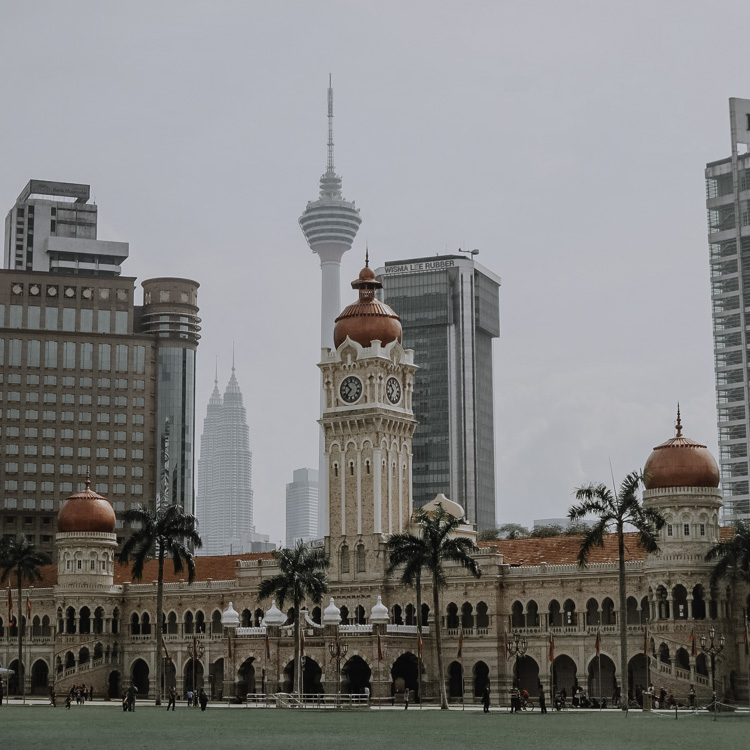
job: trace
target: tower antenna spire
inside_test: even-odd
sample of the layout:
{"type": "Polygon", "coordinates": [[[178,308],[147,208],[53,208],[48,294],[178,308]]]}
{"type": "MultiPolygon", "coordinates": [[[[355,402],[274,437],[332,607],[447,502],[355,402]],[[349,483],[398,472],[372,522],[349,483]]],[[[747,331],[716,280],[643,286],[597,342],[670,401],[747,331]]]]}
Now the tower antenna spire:
{"type": "Polygon", "coordinates": [[[328,151],[327,172],[332,174],[334,171],[334,154],[333,131],[333,98],[332,77],[329,72],[328,105],[328,151]]]}

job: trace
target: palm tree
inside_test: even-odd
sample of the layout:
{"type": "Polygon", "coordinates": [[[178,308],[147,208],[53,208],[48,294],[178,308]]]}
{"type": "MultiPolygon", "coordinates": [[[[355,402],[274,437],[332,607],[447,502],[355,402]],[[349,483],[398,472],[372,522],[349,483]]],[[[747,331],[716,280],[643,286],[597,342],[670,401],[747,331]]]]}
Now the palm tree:
{"type": "Polygon", "coordinates": [[[717,561],[711,573],[711,584],[715,585],[723,577],[728,574],[739,577],[744,580],[750,582],[750,523],[737,519],[735,524],[733,537],[727,541],[720,541],[709,550],[705,556],[706,561],[717,561]]]}
{"type": "MultiPolygon", "coordinates": [[[[164,562],[167,557],[172,558],[175,574],[180,573],[187,567],[188,583],[193,583],[195,576],[195,562],[192,549],[202,547],[202,541],[197,529],[197,520],[178,505],[172,504],[155,511],[142,508],[131,508],[123,514],[124,520],[130,523],[133,528],[131,535],[125,543],[119,556],[119,562],[129,564],[132,558],[132,578],[137,581],[142,579],[145,563],[155,557],[158,561],[156,618],[156,636],[162,639],[164,562]]],[[[160,655],[162,643],[157,639],[156,657],[156,705],[161,705],[162,661],[160,655]]]]}
{"type": "Polygon", "coordinates": [[[25,672],[23,662],[23,642],[25,627],[25,619],[22,613],[22,583],[24,579],[30,583],[41,580],[40,567],[51,564],[52,560],[48,554],[36,550],[35,544],[27,540],[23,534],[18,537],[5,541],[0,548],[0,568],[3,572],[0,576],[0,582],[4,582],[13,573],[16,577],[17,597],[18,647],[18,682],[20,686],[22,698],[25,694],[25,672]]]}
{"type": "MultiPolygon", "coordinates": [[[[404,565],[403,581],[405,576],[417,585],[418,597],[422,568],[426,569],[432,577],[432,584],[435,639],[437,655],[441,709],[448,709],[448,704],[443,669],[439,595],[441,589],[447,585],[444,567],[444,561],[456,562],[478,578],[481,574],[478,563],[471,554],[479,549],[469,537],[455,536],[455,531],[466,522],[464,517],[459,518],[447,512],[439,502],[435,511],[426,512],[420,509],[415,512],[413,518],[421,529],[419,538],[410,534],[397,535],[394,539],[402,538],[403,544],[403,551],[392,548],[389,565],[390,569],[404,565]]],[[[418,623],[421,617],[421,610],[418,614],[418,623]]]]}
{"type": "Polygon", "coordinates": [[[302,678],[301,651],[301,604],[308,599],[319,605],[328,588],[325,572],[329,568],[330,561],[323,548],[311,548],[299,540],[295,547],[276,550],[273,554],[279,569],[279,573],[262,581],[259,587],[259,598],[264,599],[274,595],[278,601],[279,607],[283,608],[285,601],[291,600],[294,608],[295,672],[293,689],[297,688],[300,694],[304,693],[302,678]]]}
{"type": "Polygon", "coordinates": [[[415,536],[409,533],[399,533],[391,536],[387,543],[388,558],[387,575],[392,575],[396,568],[403,567],[400,580],[405,586],[415,588],[416,594],[417,608],[418,672],[418,689],[420,701],[422,697],[422,660],[421,655],[422,633],[422,591],[421,586],[422,572],[428,562],[427,546],[423,538],[415,536]]]}
{"type": "Polygon", "coordinates": [[[588,484],[576,489],[575,496],[580,502],[569,509],[568,517],[571,521],[580,520],[589,514],[597,517],[596,524],[584,531],[578,555],[579,566],[585,566],[592,548],[604,546],[604,536],[613,531],[617,534],[618,550],[619,596],[620,669],[623,696],[622,709],[627,711],[629,690],[627,665],[626,590],[624,533],[625,525],[633,527],[638,534],[638,544],[649,553],[658,552],[657,533],[665,524],[665,520],[658,510],[641,506],[639,491],[643,482],[641,472],[633,471],[625,478],[615,496],[605,484],[588,484]]]}

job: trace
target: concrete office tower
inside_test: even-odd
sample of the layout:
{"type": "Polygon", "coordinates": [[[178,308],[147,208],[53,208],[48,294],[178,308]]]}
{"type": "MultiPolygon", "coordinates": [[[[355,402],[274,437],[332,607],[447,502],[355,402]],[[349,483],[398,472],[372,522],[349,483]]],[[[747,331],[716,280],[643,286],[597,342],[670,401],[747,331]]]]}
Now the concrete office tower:
{"type": "Polygon", "coordinates": [[[298,540],[308,542],[318,537],[318,499],[319,487],[317,470],[306,468],[302,468],[293,471],[293,482],[286,484],[286,547],[290,548],[294,546],[298,540]]]}
{"type": "Polygon", "coordinates": [[[731,98],[729,102],[731,157],[708,163],[705,169],[711,275],[719,449],[725,519],[750,518],[750,471],[748,465],[750,438],[750,404],[748,397],[750,386],[748,351],[750,340],[747,308],[750,303],[750,152],[750,100],[731,98]]]}
{"type": "MultiPolygon", "coordinates": [[[[334,162],[333,123],[333,92],[329,77],[328,100],[328,157],[326,171],[320,179],[320,194],[318,200],[309,202],[298,222],[312,251],[319,256],[322,274],[321,317],[321,348],[332,347],[334,321],[340,310],[340,268],[342,255],[351,248],[361,222],[355,203],[346,201],[342,196],[342,180],[335,172],[334,162]]],[[[326,533],[328,523],[324,450],[321,434],[319,446],[319,468],[320,484],[318,529],[321,535],[326,533]]],[[[321,415],[323,408],[323,397],[321,389],[321,415]]]]}
{"type": "Polygon", "coordinates": [[[90,187],[84,184],[64,183],[35,180],[30,180],[6,217],[4,249],[5,268],[30,271],[49,271],[62,274],[78,274],[112,276],[120,276],[122,263],[127,259],[129,250],[128,243],[97,240],[97,224],[98,206],[89,203],[90,187]]]}
{"type": "Polygon", "coordinates": [[[413,491],[415,508],[423,505],[442,493],[463,506],[469,520],[481,530],[494,527],[496,522],[492,340],[499,336],[499,277],[473,260],[473,256],[448,255],[387,262],[377,273],[383,285],[383,300],[400,315],[403,329],[403,346],[415,352],[414,414],[419,424],[413,439],[413,491]]]}
{"type": "Polygon", "coordinates": [[[249,447],[249,431],[242,394],[237,380],[233,361],[231,375],[222,400],[218,387],[218,377],[209,401],[201,441],[201,450],[198,465],[198,485],[197,512],[203,544],[199,555],[223,555],[237,550],[239,546],[254,542],[252,474],[252,454],[249,447]]]}
{"type": "MultiPolygon", "coordinates": [[[[92,489],[110,499],[118,516],[116,530],[118,545],[131,533],[122,520],[122,512],[136,503],[152,508],[166,483],[170,499],[193,511],[194,360],[199,336],[196,282],[178,279],[156,279],[143,282],[145,305],[135,305],[135,278],[78,267],[77,271],[0,270],[0,386],[4,402],[0,417],[4,455],[0,485],[0,526],[6,534],[23,532],[42,549],[52,553],[59,498],[84,489],[87,472],[91,474],[92,489]]],[[[37,235],[41,200],[36,199],[32,234],[37,235]]],[[[75,255],[79,247],[91,248],[90,242],[74,240],[70,251],[75,255]]]]}

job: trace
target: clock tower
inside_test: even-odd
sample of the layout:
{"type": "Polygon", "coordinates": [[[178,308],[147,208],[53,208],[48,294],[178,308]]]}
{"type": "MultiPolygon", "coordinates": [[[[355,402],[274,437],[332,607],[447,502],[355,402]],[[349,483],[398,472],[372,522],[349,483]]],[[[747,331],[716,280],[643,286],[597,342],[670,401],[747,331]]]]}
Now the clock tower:
{"type": "Polygon", "coordinates": [[[402,348],[400,319],[394,311],[375,297],[375,290],[381,286],[367,262],[352,286],[359,291],[359,300],[346,308],[337,318],[334,333],[335,350],[324,349],[320,365],[325,400],[321,423],[325,439],[325,454],[328,471],[329,521],[328,551],[331,556],[331,580],[362,580],[383,574],[385,562],[384,544],[388,535],[407,531],[412,509],[412,438],[416,425],[412,409],[412,397],[415,369],[413,351],[402,348]]]}

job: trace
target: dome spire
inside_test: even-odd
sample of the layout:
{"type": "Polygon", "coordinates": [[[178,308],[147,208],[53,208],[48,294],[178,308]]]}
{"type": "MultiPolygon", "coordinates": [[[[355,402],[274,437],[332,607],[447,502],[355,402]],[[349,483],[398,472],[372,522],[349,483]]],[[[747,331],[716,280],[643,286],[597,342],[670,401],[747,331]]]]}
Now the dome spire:
{"type": "Polygon", "coordinates": [[[682,427],[679,402],[678,401],[677,408],[676,431],[676,437],[682,437],[682,427]]]}

